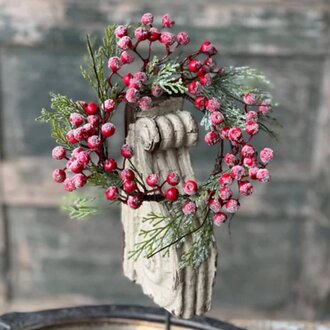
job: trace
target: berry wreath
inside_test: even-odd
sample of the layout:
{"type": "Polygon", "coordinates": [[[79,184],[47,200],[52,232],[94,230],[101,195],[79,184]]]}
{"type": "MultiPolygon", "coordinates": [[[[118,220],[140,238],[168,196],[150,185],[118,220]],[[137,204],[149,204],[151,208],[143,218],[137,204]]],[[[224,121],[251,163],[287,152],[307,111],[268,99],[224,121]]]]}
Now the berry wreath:
{"type": "MultiPolygon", "coordinates": [[[[260,71],[247,67],[221,67],[213,60],[218,51],[210,41],[204,41],[198,50],[183,56],[182,51],[191,42],[186,32],[174,34],[168,31],[176,24],[167,13],[162,18],[162,29],[155,28],[152,14],[147,13],[142,16],[140,24],[107,26],[101,47],[96,48],[87,36],[88,57],[85,67],[81,67],[82,75],[96,92],[97,103],[91,102],[73,101],[65,96],[51,93],[51,110],[43,110],[37,121],[50,123],[52,136],[58,144],[52,151],[52,157],[56,160],[66,160],[65,167],[53,170],[54,182],[62,183],[66,191],[71,192],[88,184],[102,188],[107,201],[124,203],[136,210],[143,202],[152,200],[169,205],[170,215],[166,217],[152,213],[147,215],[144,220],[152,223],[154,229],[144,233],[144,239],[131,253],[131,257],[136,258],[142,255],[149,257],[166,250],[174,244],[178,245],[189,235],[196,236],[191,249],[182,255],[180,267],[192,266],[197,268],[206,258],[213,243],[213,225],[219,226],[225,222],[229,222],[240,206],[239,200],[241,196],[250,196],[253,191],[252,180],[267,184],[271,178],[267,165],[273,158],[273,149],[265,148],[258,152],[251,142],[260,130],[275,136],[269,126],[277,123],[270,115],[272,108],[271,94],[261,89],[269,83],[260,71]],[[204,140],[208,146],[218,145],[218,152],[213,171],[205,183],[199,184],[192,180],[181,183],[177,173],[171,172],[162,181],[158,173],[152,173],[143,178],[131,161],[135,150],[125,143],[120,149],[121,163],[110,157],[107,142],[117,131],[111,119],[122,102],[132,106],[138,111],[150,111],[154,101],[165,96],[181,96],[193,103],[196,108],[204,114],[201,124],[207,131],[204,140]],[[139,72],[120,74],[121,69],[129,70],[129,65],[134,61],[140,61],[142,66],[139,72]],[[152,45],[160,45],[164,51],[163,58],[153,55],[152,45]],[[191,220],[197,212],[203,215],[203,221],[198,226],[191,220]],[[230,152],[224,153],[225,143],[229,146],[230,152]],[[177,188],[182,184],[182,195],[177,188]]],[[[81,218],[98,213],[98,207],[94,204],[95,198],[77,197],[73,202],[64,207],[73,218],[81,218]]]]}

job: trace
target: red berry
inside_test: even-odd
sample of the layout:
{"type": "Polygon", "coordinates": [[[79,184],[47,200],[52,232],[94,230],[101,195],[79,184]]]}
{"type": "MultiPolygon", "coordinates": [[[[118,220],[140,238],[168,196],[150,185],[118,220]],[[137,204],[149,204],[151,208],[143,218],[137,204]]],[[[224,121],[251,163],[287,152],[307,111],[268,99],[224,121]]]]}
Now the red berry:
{"type": "Polygon", "coordinates": [[[228,136],[230,141],[236,143],[241,143],[243,138],[241,129],[238,127],[233,128],[229,129],[228,136]]]}
{"type": "Polygon", "coordinates": [[[269,148],[265,148],[261,150],[260,155],[261,162],[264,164],[268,164],[271,160],[272,162],[273,156],[273,150],[269,148]]]}
{"type": "Polygon", "coordinates": [[[79,189],[85,186],[87,182],[87,177],[83,174],[75,174],[77,175],[73,176],[72,180],[74,184],[76,189],[79,189]]]}
{"type": "Polygon", "coordinates": [[[196,213],[197,209],[195,202],[188,200],[184,203],[184,204],[182,208],[183,213],[186,215],[190,215],[196,213]]]}
{"type": "Polygon", "coordinates": [[[215,132],[211,131],[206,134],[204,139],[206,144],[210,146],[212,146],[219,142],[219,135],[215,132]]]}
{"type": "Polygon", "coordinates": [[[219,133],[221,139],[226,140],[229,138],[229,132],[230,128],[229,127],[225,127],[221,129],[219,133]]]}
{"type": "Polygon", "coordinates": [[[256,180],[257,178],[257,173],[259,169],[258,167],[252,167],[250,168],[249,169],[249,175],[250,179],[256,180]]]}
{"type": "Polygon", "coordinates": [[[210,121],[212,125],[217,126],[221,124],[224,120],[224,117],[222,113],[218,111],[213,111],[215,112],[212,112],[210,117],[210,121]]]}
{"type": "Polygon", "coordinates": [[[202,86],[210,86],[212,82],[212,78],[210,74],[208,73],[205,74],[200,76],[199,79],[200,82],[202,86]]]}
{"type": "Polygon", "coordinates": [[[180,178],[178,174],[174,172],[170,172],[167,176],[166,181],[169,185],[174,186],[175,186],[180,182],[180,178]]]}
{"type": "Polygon", "coordinates": [[[270,181],[271,177],[270,172],[266,169],[259,169],[256,174],[256,178],[257,178],[259,182],[266,183],[268,183],[270,181]]]}
{"type": "Polygon", "coordinates": [[[169,188],[166,192],[166,199],[168,199],[168,200],[173,202],[177,200],[179,196],[179,192],[177,188],[173,187],[169,188]]]}
{"type": "Polygon", "coordinates": [[[76,188],[73,180],[69,178],[66,178],[63,183],[64,187],[65,190],[69,192],[73,192],[76,188]]]}
{"type": "Polygon", "coordinates": [[[126,159],[129,159],[133,157],[134,153],[133,149],[130,145],[126,144],[124,145],[123,145],[120,152],[122,157],[126,159]]]}
{"type": "Polygon", "coordinates": [[[120,175],[122,180],[124,181],[126,180],[131,181],[135,179],[135,174],[131,169],[127,168],[128,169],[123,169],[120,175]]]}
{"type": "Polygon", "coordinates": [[[188,67],[189,71],[193,72],[197,72],[200,68],[202,65],[202,64],[199,60],[195,60],[194,58],[194,60],[190,60],[188,64],[188,67]]]}
{"type": "Polygon", "coordinates": [[[93,150],[97,150],[100,146],[101,145],[101,141],[99,137],[97,135],[94,135],[90,136],[87,140],[88,148],[93,150]]]}
{"type": "Polygon", "coordinates": [[[73,173],[80,173],[82,172],[84,168],[82,164],[77,160],[73,160],[72,162],[69,162],[68,169],[73,173]]]}
{"type": "Polygon", "coordinates": [[[98,126],[100,122],[101,121],[99,116],[97,115],[91,115],[87,117],[87,119],[88,123],[92,125],[94,128],[98,126]]]}
{"type": "Polygon", "coordinates": [[[232,196],[232,192],[231,189],[230,189],[226,186],[222,187],[221,187],[219,191],[219,197],[220,197],[222,201],[226,201],[227,200],[232,196]]]}
{"type": "Polygon", "coordinates": [[[78,127],[82,125],[85,121],[85,117],[78,113],[72,113],[70,116],[70,122],[74,127],[78,127]]]}
{"type": "Polygon", "coordinates": [[[207,98],[203,96],[197,96],[195,99],[194,104],[197,108],[201,110],[205,108],[207,100],[207,98]]]}
{"type": "Polygon", "coordinates": [[[196,194],[196,193],[198,189],[198,187],[197,183],[193,180],[189,180],[184,183],[183,188],[184,192],[188,195],[192,195],[196,194]]]}
{"type": "Polygon", "coordinates": [[[88,165],[88,164],[90,161],[91,160],[90,155],[88,151],[83,151],[79,153],[77,157],[78,162],[80,163],[84,166],[88,165]]]}
{"type": "Polygon", "coordinates": [[[229,166],[234,166],[236,163],[236,157],[235,155],[230,153],[226,153],[224,157],[224,162],[229,166]]]}
{"type": "Polygon", "coordinates": [[[95,115],[99,110],[98,105],[92,102],[90,103],[85,107],[85,111],[87,115],[95,115]]]}
{"type": "Polygon", "coordinates": [[[226,202],[225,207],[227,211],[227,212],[232,213],[236,213],[238,210],[240,206],[240,202],[239,204],[238,200],[234,199],[231,199],[226,202]]]}
{"type": "Polygon", "coordinates": [[[103,167],[106,172],[111,172],[117,169],[117,164],[115,160],[113,159],[106,159],[104,162],[103,167]]]}
{"type": "Polygon", "coordinates": [[[112,123],[106,123],[102,125],[101,131],[103,136],[106,137],[110,137],[115,134],[116,128],[114,124],[112,123]]]}
{"type": "Polygon", "coordinates": [[[139,27],[135,29],[134,34],[135,38],[139,41],[142,41],[148,39],[149,33],[147,29],[143,27],[139,27]]]}
{"type": "Polygon", "coordinates": [[[62,183],[66,178],[66,174],[64,170],[62,169],[55,169],[52,174],[53,180],[58,183],[62,183]]]}
{"type": "Polygon", "coordinates": [[[137,188],[137,186],[136,182],[127,180],[125,181],[124,181],[123,185],[123,189],[126,193],[130,193],[134,192],[137,188]]]}
{"type": "Polygon", "coordinates": [[[217,51],[213,44],[209,41],[204,41],[201,45],[200,50],[201,52],[211,56],[216,54],[217,52],[217,51]]]}
{"type": "Polygon", "coordinates": [[[246,144],[242,147],[241,152],[241,154],[243,158],[250,158],[254,156],[255,154],[255,149],[252,145],[248,144],[246,144]]]}
{"type": "Polygon", "coordinates": [[[209,200],[209,204],[210,208],[213,212],[219,212],[221,210],[222,206],[219,200],[217,199],[213,199],[213,198],[209,200]]]}
{"type": "Polygon", "coordinates": [[[128,196],[127,200],[127,204],[130,208],[135,209],[139,208],[142,204],[143,200],[137,195],[132,195],[128,196]]]}
{"type": "Polygon", "coordinates": [[[52,157],[56,160],[60,160],[65,158],[66,154],[66,150],[62,146],[59,146],[55,147],[52,151],[52,157]]]}
{"type": "Polygon", "coordinates": [[[221,225],[227,221],[227,215],[221,212],[216,213],[213,217],[213,221],[216,226],[220,226],[221,225]]]}
{"type": "Polygon", "coordinates": [[[146,183],[151,187],[155,187],[159,185],[159,179],[160,179],[158,174],[149,174],[146,179],[146,183]]]}
{"type": "Polygon", "coordinates": [[[74,138],[79,142],[86,139],[88,136],[87,132],[86,132],[85,128],[81,127],[76,128],[73,132],[74,136],[74,138]]]}
{"type": "Polygon", "coordinates": [[[245,127],[245,131],[250,135],[254,135],[259,131],[259,127],[258,123],[257,123],[253,121],[250,121],[246,123],[245,127]]]}
{"type": "Polygon", "coordinates": [[[175,22],[176,21],[172,21],[169,15],[170,14],[166,14],[164,15],[163,15],[162,19],[162,23],[163,27],[168,28],[170,28],[174,26],[175,22]]]}
{"type": "Polygon", "coordinates": [[[119,196],[119,191],[117,187],[115,186],[110,186],[105,192],[105,196],[107,200],[114,200],[118,198],[119,196]]]}
{"type": "Polygon", "coordinates": [[[221,186],[228,186],[232,184],[233,180],[230,174],[229,173],[225,173],[221,175],[219,179],[219,182],[221,186]]]}
{"type": "MultiPolygon", "coordinates": [[[[114,73],[118,71],[121,68],[122,64],[120,58],[116,56],[112,57],[110,57],[108,61],[108,65],[109,69],[113,71],[114,73]]],[[[126,38],[125,36],[124,38],[126,38]]]]}
{"type": "Polygon", "coordinates": [[[75,144],[79,142],[75,139],[74,135],[74,131],[72,130],[68,131],[68,132],[66,136],[67,141],[72,144],[75,144]]]}
{"type": "Polygon", "coordinates": [[[188,92],[194,95],[198,94],[200,93],[202,88],[201,84],[197,81],[195,81],[191,82],[188,86],[188,92]]]}
{"type": "Polygon", "coordinates": [[[245,174],[245,170],[243,166],[237,165],[236,165],[232,167],[230,173],[233,179],[237,180],[241,180],[241,179],[244,175],[245,174]]]}
{"type": "Polygon", "coordinates": [[[112,99],[108,99],[104,101],[103,106],[104,112],[108,113],[114,111],[114,110],[116,106],[116,102],[112,99]]]}
{"type": "Polygon", "coordinates": [[[124,85],[128,87],[130,84],[130,82],[133,77],[134,76],[130,73],[128,73],[122,77],[122,82],[123,80],[124,85]]]}
{"type": "Polygon", "coordinates": [[[239,183],[239,190],[240,194],[244,196],[248,196],[252,194],[253,192],[253,188],[252,184],[248,181],[242,181],[240,182],[239,183]]]}
{"type": "Polygon", "coordinates": [[[150,27],[149,34],[149,40],[153,42],[157,40],[159,40],[161,34],[158,30],[157,28],[153,27],[151,29],[150,27]]]}

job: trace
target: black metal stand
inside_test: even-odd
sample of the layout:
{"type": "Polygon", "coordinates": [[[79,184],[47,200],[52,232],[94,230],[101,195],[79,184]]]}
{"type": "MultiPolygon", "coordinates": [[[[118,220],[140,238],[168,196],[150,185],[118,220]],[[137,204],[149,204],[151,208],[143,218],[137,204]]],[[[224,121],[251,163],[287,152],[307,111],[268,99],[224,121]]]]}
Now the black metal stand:
{"type": "Polygon", "coordinates": [[[164,311],[166,312],[165,317],[166,317],[165,322],[165,330],[171,330],[171,315],[168,311],[164,311]]]}

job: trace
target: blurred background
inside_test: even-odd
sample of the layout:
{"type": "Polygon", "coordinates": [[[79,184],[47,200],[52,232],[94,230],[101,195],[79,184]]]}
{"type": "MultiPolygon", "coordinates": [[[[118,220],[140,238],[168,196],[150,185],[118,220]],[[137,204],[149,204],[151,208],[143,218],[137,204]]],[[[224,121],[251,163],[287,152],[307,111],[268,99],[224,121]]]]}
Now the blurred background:
{"type": "MultiPolygon", "coordinates": [[[[121,267],[122,239],[119,209],[115,208],[88,221],[72,221],[57,209],[63,193],[61,187],[52,182],[51,172],[57,165],[49,156],[54,143],[50,137],[48,126],[35,123],[34,119],[43,107],[49,107],[49,91],[61,93],[78,100],[95,101],[94,95],[80,75],[86,33],[101,36],[106,25],[139,20],[144,11],[154,13],[158,22],[164,13],[170,13],[176,21],[175,31],[189,31],[192,40],[191,47],[196,48],[205,39],[213,40],[220,52],[218,64],[243,66],[248,65],[262,69],[272,82],[273,93],[279,104],[275,116],[285,125],[279,132],[281,141],[275,142],[264,136],[258,142],[259,146],[269,145],[275,150],[276,158],[270,168],[273,175],[271,184],[255,186],[255,194],[243,203],[241,210],[232,223],[231,237],[226,226],[216,229],[219,252],[219,269],[214,291],[213,309],[209,314],[218,318],[243,318],[330,319],[330,87],[329,22],[330,2],[326,0],[166,0],[151,1],[85,0],[0,0],[0,144],[1,157],[0,190],[0,313],[12,310],[28,311],[37,309],[73,305],[107,303],[152,305],[152,301],[143,295],[139,287],[131,283],[123,276],[121,267]]],[[[211,167],[214,151],[203,146],[193,150],[193,164],[199,179],[205,178],[211,167]]]]}

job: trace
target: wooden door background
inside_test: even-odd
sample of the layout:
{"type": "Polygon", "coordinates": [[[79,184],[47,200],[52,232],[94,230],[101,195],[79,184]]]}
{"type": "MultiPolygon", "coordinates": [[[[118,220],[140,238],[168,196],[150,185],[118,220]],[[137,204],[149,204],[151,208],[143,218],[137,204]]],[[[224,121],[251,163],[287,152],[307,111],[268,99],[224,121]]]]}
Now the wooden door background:
{"type": "MultiPolygon", "coordinates": [[[[258,186],[254,195],[244,203],[241,211],[234,221],[230,238],[226,226],[217,230],[220,259],[218,278],[215,287],[214,308],[210,315],[229,317],[330,318],[330,124],[329,0],[179,0],[175,1],[61,0],[0,0],[0,125],[1,161],[0,184],[0,286],[1,312],[15,309],[26,310],[67,305],[95,303],[121,303],[152,304],[137,288],[123,277],[121,267],[121,227],[118,209],[111,209],[106,214],[87,221],[76,222],[69,219],[57,209],[62,191],[51,179],[51,173],[56,164],[50,157],[50,151],[54,144],[49,136],[48,127],[33,122],[41,108],[49,106],[48,91],[63,93],[75,99],[94,100],[92,95],[79,73],[86,33],[100,34],[106,24],[137,20],[146,11],[153,12],[159,21],[163,13],[170,12],[177,21],[176,31],[185,30],[192,36],[192,46],[197,47],[203,39],[213,39],[220,50],[220,60],[226,65],[251,65],[263,70],[272,82],[275,96],[279,104],[276,117],[284,124],[279,143],[270,142],[277,156],[272,166],[273,180],[268,187],[258,186]]],[[[201,178],[210,170],[203,162],[213,156],[213,149],[197,148],[193,153],[195,170],[201,178]]],[[[114,144],[121,144],[118,136],[114,144]]]]}

